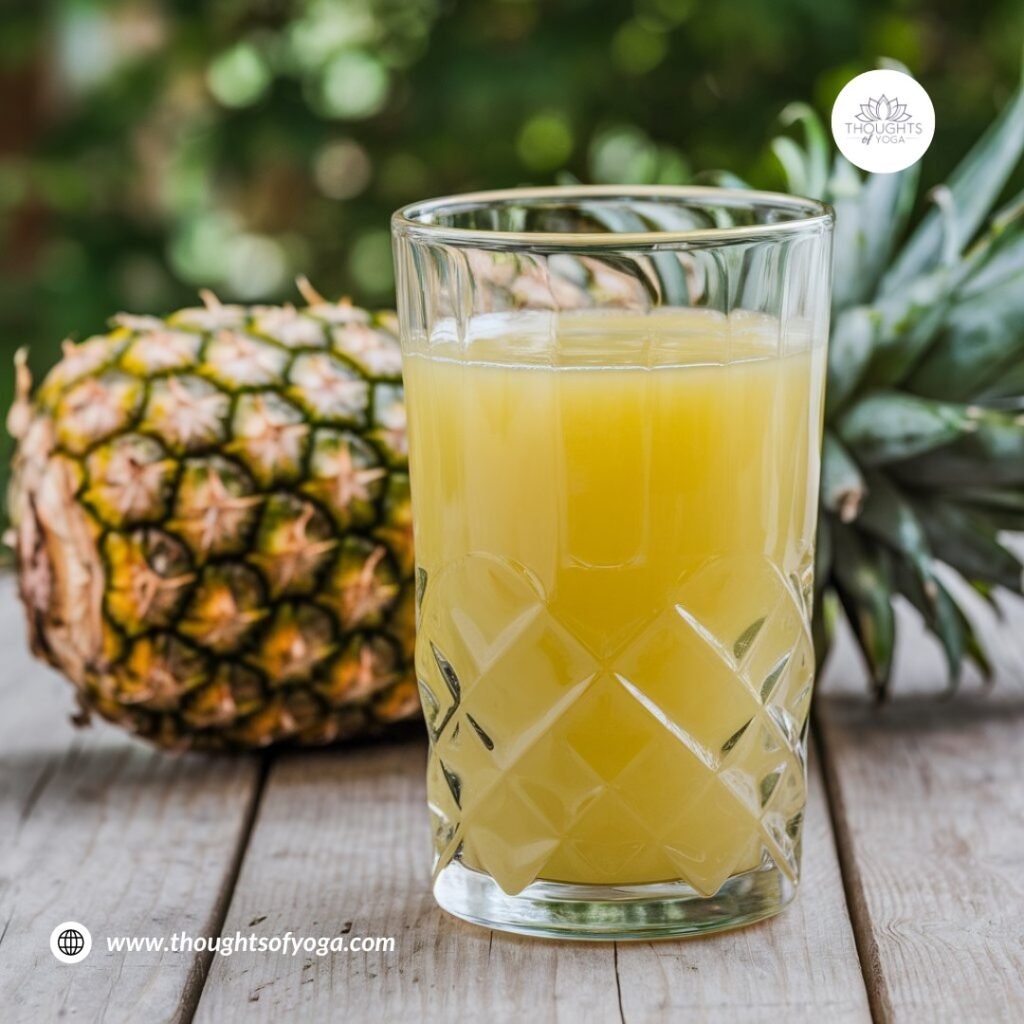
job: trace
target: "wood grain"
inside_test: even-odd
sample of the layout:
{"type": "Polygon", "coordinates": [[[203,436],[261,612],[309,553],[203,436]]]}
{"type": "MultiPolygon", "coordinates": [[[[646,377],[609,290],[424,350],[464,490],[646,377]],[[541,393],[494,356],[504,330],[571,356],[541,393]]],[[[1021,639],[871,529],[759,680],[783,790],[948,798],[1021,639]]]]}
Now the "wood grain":
{"type": "Polygon", "coordinates": [[[1024,787],[1021,756],[1024,749],[1024,607],[1015,603],[1006,605],[1006,622],[987,637],[998,661],[997,685],[987,694],[974,680],[955,699],[936,699],[945,684],[942,657],[911,614],[901,614],[896,699],[880,712],[863,698],[863,676],[849,643],[844,644],[829,672],[828,697],[819,703],[818,722],[849,897],[876,1019],[901,1024],[956,1022],[1020,1022],[1024,1017],[1024,787]]]}
{"type": "Polygon", "coordinates": [[[520,1020],[525,1008],[536,1009],[538,1021],[619,1021],[613,948],[540,942],[498,935],[454,921],[435,907],[429,884],[430,854],[424,788],[425,745],[416,743],[279,758],[271,772],[224,929],[226,933],[313,936],[395,936],[393,953],[348,953],[325,957],[245,953],[216,958],[198,1007],[197,1022],[301,1020],[305,1022],[482,1019],[490,1022],[520,1020]]]}
{"type": "Polygon", "coordinates": [[[821,776],[812,757],[808,808],[805,825],[801,889],[794,903],[780,917],[745,929],[682,943],[623,943],[617,952],[624,1020],[631,1023],[671,1020],[753,1024],[806,1023],[842,1024],[871,1021],[868,1001],[847,910],[821,776]]]}
{"type": "MultiPolygon", "coordinates": [[[[820,782],[813,770],[802,895],[780,919],[744,930],[696,941],[608,945],[543,942],[494,934],[452,920],[435,907],[429,889],[422,743],[282,756],[273,764],[234,891],[236,861],[247,838],[261,772],[254,760],[164,756],[102,725],[81,733],[68,725],[69,686],[28,658],[10,580],[0,582],[0,923],[0,1019],[17,1024],[49,1020],[174,1021],[201,1021],[453,1020],[463,1016],[498,1022],[532,1018],[544,1021],[863,1021],[868,1015],[820,782]],[[106,953],[108,935],[217,934],[230,897],[222,934],[395,936],[394,953],[303,954],[241,953],[228,957],[208,957],[168,953],[106,953]],[[84,965],[60,966],[48,953],[49,931],[69,917],[90,925],[96,946],[84,965]]],[[[990,694],[972,681],[955,700],[935,700],[943,682],[941,656],[909,615],[901,617],[897,699],[880,713],[863,697],[861,671],[848,646],[839,653],[818,708],[820,745],[848,896],[875,1019],[898,1024],[1020,1021],[1024,1004],[1024,789],[1020,769],[1024,710],[1024,607],[1016,603],[995,638],[999,680],[990,694]]]]}
{"type": "Polygon", "coordinates": [[[258,1020],[449,1021],[461,1019],[590,1022],[680,1019],[707,1021],[819,1021],[823,1011],[836,1021],[868,1021],[867,1000],[857,961],[820,782],[814,781],[806,850],[806,891],[797,904],[776,921],[705,940],[618,945],[545,942],[493,933],[452,920],[435,906],[429,889],[429,853],[423,780],[425,747],[417,745],[291,757],[278,761],[270,776],[225,926],[225,933],[332,935],[348,929],[351,935],[396,936],[396,952],[295,958],[256,953],[216,958],[201,999],[197,1020],[205,1023],[258,1020]]]}
{"type": "Polygon", "coordinates": [[[22,618],[10,578],[0,582],[0,648],[4,653],[0,682],[0,1016],[6,1024],[30,1024],[61,1019],[110,1024],[187,1020],[202,982],[206,959],[195,955],[164,953],[107,953],[106,937],[122,935],[165,936],[177,931],[216,935],[260,774],[254,761],[162,755],[103,725],[77,732],[67,721],[74,702],[69,684],[31,660],[25,649],[22,618]],[[51,930],[65,920],[81,920],[93,933],[93,952],[82,964],[59,964],[48,950],[51,930]]]}

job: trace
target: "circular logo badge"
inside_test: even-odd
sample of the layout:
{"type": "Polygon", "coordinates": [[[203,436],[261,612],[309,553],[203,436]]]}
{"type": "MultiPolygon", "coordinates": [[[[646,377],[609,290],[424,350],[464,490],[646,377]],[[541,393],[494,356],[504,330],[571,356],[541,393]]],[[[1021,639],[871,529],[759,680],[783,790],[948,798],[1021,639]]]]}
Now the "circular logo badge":
{"type": "Polygon", "coordinates": [[[88,929],[79,922],[68,921],[58,925],[52,932],[50,938],[50,948],[55,958],[62,963],[76,963],[85,959],[90,953],[92,946],[92,938],[88,929]]]}
{"type": "Polygon", "coordinates": [[[932,141],[935,124],[934,108],[926,91],[915,79],[899,71],[883,69],[866,72],[852,79],[840,92],[833,107],[831,120],[833,137],[842,154],[855,166],[872,173],[891,173],[905,169],[920,160],[932,141]]]}

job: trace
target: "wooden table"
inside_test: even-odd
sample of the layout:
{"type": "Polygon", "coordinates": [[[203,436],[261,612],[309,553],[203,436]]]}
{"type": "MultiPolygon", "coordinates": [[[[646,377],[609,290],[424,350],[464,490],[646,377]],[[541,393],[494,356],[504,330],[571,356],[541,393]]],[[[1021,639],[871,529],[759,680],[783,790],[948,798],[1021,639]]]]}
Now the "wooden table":
{"type": "MultiPolygon", "coordinates": [[[[1021,610],[1003,628],[999,686],[986,698],[975,684],[954,701],[907,697],[880,714],[865,700],[856,662],[841,657],[819,699],[801,896],[780,918],[747,929],[699,940],[608,944],[526,940],[467,926],[440,913],[429,894],[422,741],[258,759],[162,755],[103,725],[77,732],[67,722],[72,697],[66,684],[28,658],[10,579],[0,584],[0,1022],[48,1022],[269,1021],[562,1021],[591,1024],[622,1021],[861,1022],[1021,1022],[1024,1018],[1024,666],[1021,610]],[[396,951],[338,954],[107,952],[107,936],[169,936],[182,931],[195,935],[394,936],[396,951]],[[81,964],[61,965],[49,954],[49,934],[68,919],[84,922],[94,934],[94,952],[81,964]]],[[[940,688],[941,663],[935,650],[917,635],[900,649],[901,689],[940,688]]]]}

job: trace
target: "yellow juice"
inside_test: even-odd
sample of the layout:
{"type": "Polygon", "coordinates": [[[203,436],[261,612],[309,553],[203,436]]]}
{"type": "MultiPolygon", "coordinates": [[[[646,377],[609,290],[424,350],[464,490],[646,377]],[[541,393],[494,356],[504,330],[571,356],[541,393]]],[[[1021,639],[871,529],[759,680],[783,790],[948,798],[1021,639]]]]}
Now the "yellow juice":
{"type": "Polygon", "coordinates": [[[537,880],[618,886],[682,880],[704,896],[769,858],[793,878],[798,870],[800,818],[805,800],[804,733],[815,663],[809,628],[825,344],[795,330],[780,340],[776,321],[750,314],[679,311],[644,315],[593,313],[541,315],[526,330],[513,319],[492,321],[466,344],[436,339],[406,353],[418,593],[417,670],[432,743],[428,782],[439,871],[453,859],[488,873],[510,895],[537,880]]]}

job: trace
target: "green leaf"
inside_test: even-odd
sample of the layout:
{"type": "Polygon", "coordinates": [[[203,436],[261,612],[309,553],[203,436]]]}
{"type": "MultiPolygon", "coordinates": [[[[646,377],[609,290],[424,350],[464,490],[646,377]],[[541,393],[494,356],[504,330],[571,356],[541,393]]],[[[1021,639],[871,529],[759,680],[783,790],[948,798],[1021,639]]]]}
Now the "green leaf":
{"type": "MultiPolygon", "coordinates": [[[[706,226],[705,220],[678,208],[649,203],[644,205],[642,217],[635,209],[616,208],[595,204],[586,208],[587,215],[609,231],[624,233],[637,233],[650,231],[652,227],[670,230],[686,230],[706,226]]],[[[657,278],[658,292],[652,297],[667,305],[678,306],[690,306],[689,288],[685,271],[676,252],[655,253],[649,257],[657,278]]],[[[629,260],[633,267],[638,267],[634,260],[629,260]]],[[[656,282],[647,282],[653,286],[656,282]]]]}
{"type": "Polygon", "coordinates": [[[984,507],[1024,513],[1024,491],[1015,489],[979,488],[956,490],[955,500],[984,507]]]}
{"type": "Polygon", "coordinates": [[[753,186],[732,172],[724,170],[710,170],[696,173],[692,179],[692,184],[734,189],[748,190],[753,186]]]}
{"type": "Polygon", "coordinates": [[[931,497],[913,500],[914,509],[925,529],[929,543],[936,556],[970,580],[977,579],[989,581],[1021,594],[1024,564],[997,540],[995,533],[985,521],[967,509],[952,503],[931,497]]]}
{"type": "MultiPolygon", "coordinates": [[[[858,191],[843,195],[844,182],[841,178],[832,187],[832,197],[835,213],[833,309],[840,310],[872,299],[898,239],[902,233],[914,204],[920,165],[916,164],[897,173],[869,175],[858,191]]],[[[841,164],[849,165],[841,156],[837,161],[837,171],[841,164]]]]}
{"type": "Polygon", "coordinates": [[[828,177],[828,160],[830,147],[825,129],[817,113],[808,104],[796,102],[788,105],[780,114],[780,120],[785,128],[798,123],[803,126],[807,146],[802,148],[788,136],[777,137],[771,142],[772,149],[782,165],[787,178],[787,187],[791,193],[818,199],[823,198],[828,177]]]}
{"type": "Polygon", "coordinates": [[[1011,407],[1024,408],[1024,402],[1021,398],[1024,394],[1024,359],[1020,359],[1016,364],[1005,369],[998,379],[992,381],[977,395],[977,399],[992,404],[1004,404],[1011,407]]]}
{"type": "Polygon", "coordinates": [[[771,148],[782,167],[786,180],[786,188],[788,192],[797,195],[807,195],[809,173],[807,167],[806,154],[794,140],[786,136],[782,136],[772,139],[771,148]]]}
{"type": "Polygon", "coordinates": [[[830,430],[826,430],[823,438],[821,480],[821,503],[829,511],[835,513],[842,522],[847,523],[855,519],[859,513],[865,494],[865,481],[856,462],[836,435],[830,430]]]}
{"type": "Polygon", "coordinates": [[[998,288],[957,304],[949,312],[940,335],[907,381],[908,388],[918,393],[952,401],[967,401],[980,392],[991,382],[998,380],[1006,369],[1016,366],[1024,352],[1024,268],[1018,279],[1008,281],[998,288]]]}
{"type": "Polygon", "coordinates": [[[894,569],[894,576],[898,591],[905,596],[921,615],[928,629],[938,638],[946,658],[949,689],[955,689],[960,679],[964,659],[967,654],[967,641],[963,625],[964,619],[952,597],[933,576],[925,582],[909,563],[897,563],[894,569]]]}
{"type": "Polygon", "coordinates": [[[956,286],[966,270],[965,263],[952,267],[942,267],[913,281],[898,293],[885,297],[873,307],[877,318],[876,332],[870,364],[864,374],[864,381],[876,387],[887,387],[899,384],[927,350],[941,326],[952,302],[956,286]]]}
{"type": "Polygon", "coordinates": [[[1024,415],[969,407],[965,407],[973,426],[945,448],[923,454],[918,458],[894,466],[893,471],[900,479],[918,486],[942,487],[991,487],[1024,485],[1024,415]]]}
{"type": "Polygon", "coordinates": [[[988,654],[971,623],[961,612],[968,654],[981,673],[985,681],[989,683],[994,682],[994,674],[992,664],[988,654]]]}
{"type": "Polygon", "coordinates": [[[975,593],[984,600],[997,619],[1003,619],[1004,615],[1003,610],[996,597],[997,590],[996,586],[987,581],[981,580],[967,580],[966,582],[975,593]]]}
{"type": "Polygon", "coordinates": [[[870,362],[874,347],[875,336],[879,319],[868,307],[861,306],[845,310],[834,320],[829,341],[826,395],[826,418],[830,420],[835,414],[856,391],[870,362]]]}
{"type": "Polygon", "coordinates": [[[834,639],[836,623],[838,619],[839,612],[837,595],[834,589],[828,588],[816,602],[812,619],[812,639],[815,651],[815,671],[820,674],[830,652],[834,639]]]}
{"type": "MultiPolygon", "coordinates": [[[[990,210],[1024,152],[1024,89],[1019,87],[1005,107],[949,178],[948,185],[954,205],[958,238],[965,242],[972,238],[990,210]]],[[[925,216],[884,277],[881,287],[882,294],[893,295],[906,288],[911,281],[935,267],[941,257],[943,241],[943,218],[940,210],[934,208],[925,216]]]]}
{"type": "Polygon", "coordinates": [[[1024,490],[1003,490],[978,488],[955,492],[953,496],[956,502],[966,506],[989,524],[993,531],[1024,532],[1024,490]]]}
{"type": "Polygon", "coordinates": [[[869,475],[869,497],[862,514],[860,526],[879,537],[899,556],[893,560],[894,578],[897,589],[906,596],[921,614],[928,628],[938,637],[946,656],[950,687],[954,688],[959,680],[966,649],[966,641],[962,613],[935,573],[934,557],[924,527],[908,501],[879,473],[869,475]]]}
{"type": "Polygon", "coordinates": [[[1019,364],[1024,347],[1024,230],[1016,226],[998,238],[991,239],[984,252],[973,256],[978,265],[959,288],[937,337],[909,377],[907,386],[918,393],[949,400],[970,400],[1019,364]]]}
{"type": "Polygon", "coordinates": [[[987,681],[992,680],[992,668],[990,660],[970,620],[947,588],[938,579],[926,590],[908,567],[904,566],[896,575],[899,590],[922,616],[926,626],[940,641],[947,663],[948,689],[954,692],[960,681],[965,660],[972,662],[987,681]]]}
{"type": "Polygon", "coordinates": [[[870,673],[874,688],[879,698],[886,694],[891,673],[895,641],[895,619],[891,601],[892,597],[891,570],[887,553],[876,545],[868,543],[848,527],[835,530],[834,580],[837,593],[848,618],[870,673]]]}
{"type": "Polygon", "coordinates": [[[928,543],[925,530],[910,504],[889,481],[883,473],[875,471],[866,476],[867,496],[858,523],[859,527],[873,534],[906,559],[914,566],[924,580],[933,579],[933,555],[928,543]]]}
{"type": "Polygon", "coordinates": [[[874,466],[906,459],[949,444],[974,427],[973,420],[961,406],[941,403],[897,392],[877,391],[860,398],[838,421],[838,435],[865,465],[874,466]]]}
{"type": "Polygon", "coordinates": [[[959,290],[962,298],[983,294],[1011,279],[1019,277],[1024,257],[1024,193],[1019,193],[1001,212],[996,214],[989,230],[972,248],[964,259],[970,264],[970,271],[959,290]]]}
{"type": "Polygon", "coordinates": [[[975,663],[986,678],[991,676],[991,667],[971,624],[957,602],[940,581],[936,580],[936,590],[930,603],[932,613],[925,616],[926,622],[939,639],[947,659],[949,688],[955,689],[961,678],[964,661],[968,658],[975,663]]]}
{"type": "Polygon", "coordinates": [[[815,595],[820,594],[825,588],[830,579],[833,554],[832,536],[833,532],[833,520],[831,516],[819,510],[816,534],[814,575],[815,595]]]}
{"type": "MultiPolygon", "coordinates": [[[[689,285],[684,267],[677,253],[666,252],[653,254],[650,258],[657,271],[662,284],[662,301],[667,305],[682,306],[690,304],[689,285]]],[[[696,226],[691,216],[685,211],[667,204],[649,203],[637,203],[636,208],[647,224],[648,229],[652,227],[662,230],[675,231],[687,230],[696,226]]],[[[715,226],[729,226],[717,222],[715,226]]]]}

